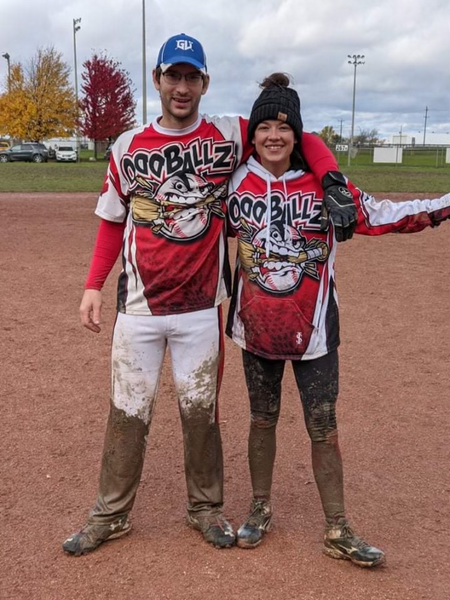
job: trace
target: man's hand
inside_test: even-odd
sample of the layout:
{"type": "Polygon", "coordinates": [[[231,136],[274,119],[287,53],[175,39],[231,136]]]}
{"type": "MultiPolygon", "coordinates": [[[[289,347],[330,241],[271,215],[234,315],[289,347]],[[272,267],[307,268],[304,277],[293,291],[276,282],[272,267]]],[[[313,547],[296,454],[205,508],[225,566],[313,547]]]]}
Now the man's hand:
{"type": "Polygon", "coordinates": [[[337,171],[329,171],[322,180],[322,184],[324,191],[324,196],[322,206],[321,222],[320,231],[328,231],[330,218],[334,226],[336,238],[338,242],[344,241],[352,237],[357,224],[357,211],[352,194],[348,188],[345,179],[341,173],[337,171]]]}
{"type": "Polygon", "coordinates": [[[84,292],[79,310],[80,318],[84,327],[98,334],[101,330],[100,324],[101,322],[101,317],[102,295],[101,291],[92,289],[88,289],[84,292]]]}

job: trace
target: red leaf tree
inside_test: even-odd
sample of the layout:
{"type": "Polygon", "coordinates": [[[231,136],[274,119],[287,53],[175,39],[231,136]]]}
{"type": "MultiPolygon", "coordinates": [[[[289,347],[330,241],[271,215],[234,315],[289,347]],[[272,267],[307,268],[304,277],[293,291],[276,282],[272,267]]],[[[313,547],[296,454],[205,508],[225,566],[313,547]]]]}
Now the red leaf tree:
{"type": "Polygon", "coordinates": [[[94,141],[95,145],[95,156],[97,156],[97,142],[114,140],[123,132],[132,128],[135,124],[135,114],[136,102],[133,96],[132,84],[129,73],[120,68],[120,63],[106,56],[94,54],[91,59],[83,62],[82,83],[81,88],[82,96],[79,101],[80,114],[79,125],[80,132],[85,136],[94,141]]]}

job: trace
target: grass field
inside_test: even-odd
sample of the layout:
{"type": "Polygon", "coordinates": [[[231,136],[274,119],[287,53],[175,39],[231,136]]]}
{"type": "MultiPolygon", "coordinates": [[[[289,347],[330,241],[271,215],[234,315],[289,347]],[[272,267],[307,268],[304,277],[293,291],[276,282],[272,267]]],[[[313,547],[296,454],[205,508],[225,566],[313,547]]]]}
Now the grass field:
{"type": "MultiPolygon", "coordinates": [[[[402,162],[393,167],[445,167],[446,151],[446,147],[435,147],[431,148],[417,147],[406,147],[402,149],[402,162]]],[[[372,147],[358,149],[356,154],[351,161],[351,166],[379,166],[383,167],[383,165],[373,165],[374,148],[372,147]]],[[[342,166],[347,166],[347,158],[348,156],[346,152],[336,152],[338,163],[342,166]]]]}
{"type": "MultiPolygon", "coordinates": [[[[0,163],[0,192],[100,192],[107,165],[105,159],[94,162],[83,160],[78,163],[56,163],[52,161],[43,164],[25,163],[0,163]]],[[[342,156],[338,157],[341,170],[350,178],[355,185],[368,192],[395,192],[440,194],[450,191],[450,165],[436,167],[431,165],[413,166],[398,165],[394,166],[369,164],[370,155],[360,153],[352,162],[352,166],[347,168],[347,159],[342,156]]]]}
{"type": "Polygon", "coordinates": [[[442,194],[450,192],[450,165],[439,169],[430,167],[426,168],[422,167],[399,167],[387,166],[374,165],[370,166],[353,166],[351,167],[341,166],[342,172],[356,185],[368,193],[385,192],[442,194]]]}

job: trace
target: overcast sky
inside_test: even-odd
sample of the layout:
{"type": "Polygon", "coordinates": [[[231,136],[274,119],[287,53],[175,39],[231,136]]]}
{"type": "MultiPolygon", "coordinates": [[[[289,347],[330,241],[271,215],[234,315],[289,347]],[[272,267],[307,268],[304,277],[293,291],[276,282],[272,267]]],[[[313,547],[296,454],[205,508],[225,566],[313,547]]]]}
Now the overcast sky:
{"type": "MultiPolygon", "coordinates": [[[[388,138],[401,130],[422,140],[426,114],[427,132],[450,133],[450,0],[445,0],[181,0],[146,0],[147,109],[149,122],[159,114],[159,101],[151,81],[151,73],[160,46],[169,36],[182,32],[199,38],[207,54],[211,86],[201,105],[202,113],[247,115],[259,90],[258,83],[272,71],[289,72],[300,95],[305,129],[319,131],[327,124],[348,137],[351,127],[354,68],[348,61],[347,55],[365,55],[364,63],[356,68],[356,96],[355,131],[377,129],[381,137],[388,138]]],[[[11,62],[26,64],[39,48],[55,47],[72,69],[74,64],[73,19],[81,17],[81,27],[76,36],[79,83],[81,79],[82,63],[94,53],[104,51],[130,73],[136,92],[138,121],[142,122],[142,0],[0,0],[0,54],[9,53],[11,62]]],[[[0,89],[6,90],[7,61],[0,58],[0,89]]]]}

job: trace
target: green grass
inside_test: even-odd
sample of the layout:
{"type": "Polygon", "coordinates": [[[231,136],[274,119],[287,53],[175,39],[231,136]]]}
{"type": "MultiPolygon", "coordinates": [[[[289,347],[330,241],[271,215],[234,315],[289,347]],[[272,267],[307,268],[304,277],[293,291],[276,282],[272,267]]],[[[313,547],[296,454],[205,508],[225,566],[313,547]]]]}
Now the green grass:
{"type": "Polygon", "coordinates": [[[104,159],[96,162],[62,163],[51,162],[38,164],[21,162],[7,163],[0,163],[0,192],[99,192],[102,186],[103,180],[107,167],[107,163],[104,159]]]}
{"type": "Polygon", "coordinates": [[[442,168],[435,168],[376,165],[368,166],[353,166],[349,167],[341,165],[342,172],[356,185],[363,190],[370,193],[383,192],[421,193],[438,194],[448,193],[450,190],[450,165],[442,168]]]}
{"type": "MultiPolygon", "coordinates": [[[[0,192],[90,192],[99,193],[107,167],[106,161],[102,159],[92,163],[83,155],[80,163],[56,163],[52,161],[43,164],[25,163],[0,163],[0,192]]],[[[347,167],[347,157],[339,156],[340,170],[350,178],[355,185],[368,192],[393,192],[443,194],[450,191],[450,165],[436,167],[432,165],[413,166],[371,165],[370,151],[359,151],[357,158],[352,161],[351,167],[347,167]]],[[[422,152],[422,162],[428,162],[422,152]]]]}
{"type": "Polygon", "coordinates": [[[356,156],[351,161],[351,167],[347,166],[348,162],[347,153],[338,153],[337,158],[341,171],[347,175],[353,182],[366,192],[444,193],[450,191],[450,164],[445,163],[446,148],[442,147],[430,148],[419,147],[413,148],[409,147],[403,149],[402,164],[373,164],[373,148],[367,148],[359,149],[356,156]]]}

